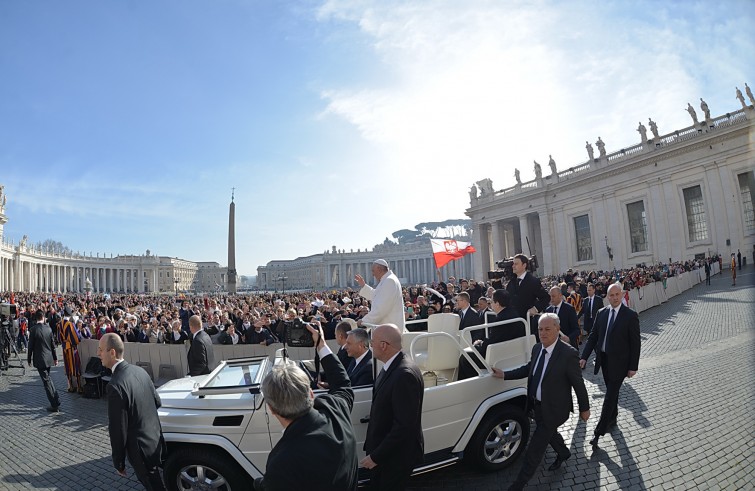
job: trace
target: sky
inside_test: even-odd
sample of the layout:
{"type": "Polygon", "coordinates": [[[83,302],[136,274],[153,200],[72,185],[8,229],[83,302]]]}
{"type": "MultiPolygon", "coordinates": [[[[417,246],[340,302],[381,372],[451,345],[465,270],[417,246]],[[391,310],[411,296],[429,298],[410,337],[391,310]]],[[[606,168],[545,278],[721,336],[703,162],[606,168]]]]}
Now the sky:
{"type": "Polygon", "coordinates": [[[473,183],[490,177],[496,190],[514,185],[514,169],[519,167],[523,182],[534,178],[533,159],[546,168],[551,154],[560,170],[586,162],[585,142],[602,138],[609,153],[639,143],[638,122],[653,118],[662,134],[691,125],[686,103],[692,103],[702,120],[698,99],[705,98],[714,117],[740,108],[734,89],[755,84],[755,1],[450,1],[338,0],[288,2],[269,0],[41,1],[1,0],[0,9],[0,181],[7,195],[5,240],[59,241],[75,251],[110,254],[153,254],[227,264],[228,206],[235,187],[237,270],[249,276],[268,261],[316,254],[331,248],[364,250],[417,223],[464,217],[473,183]]]}

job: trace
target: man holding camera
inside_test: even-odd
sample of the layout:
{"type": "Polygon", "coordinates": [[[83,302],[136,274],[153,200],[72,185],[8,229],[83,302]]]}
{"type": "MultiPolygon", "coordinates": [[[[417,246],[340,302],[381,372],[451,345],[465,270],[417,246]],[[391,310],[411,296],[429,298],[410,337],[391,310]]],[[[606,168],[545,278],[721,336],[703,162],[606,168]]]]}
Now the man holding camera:
{"type": "Polygon", "coordinates": [[[264,477],[256,480],[253,487],[257,490],[355,490],[357,485],[357,463],[356,440],[350,418],[354,397],[346,371],[325,343],[323,332],[319,322],[305,325],[316,341],[316,348],[330,384],[328,393],[315,398],[308,375],[293,362],[287,361],[274,367],[261,383],[261,391],[270,410],[284,428],[284,433],[269,455],[264,477]]]}
{"type": "MultiPolygon", "coordinates": [[[[528,272],[529,263],[530,259],[525,255],[520,253],[514,256],[512,268],[513,272],[516,276],[507,284],[506,289],[511,296],[511,303],[521,317],[526,319],[528,311],[532,317],[533,316],[544,310],[550,302],[550,297],[543,287],[541,283],[540,279],[528,272]]],[[[530,325],[531,333],[537,335],[537,323],[533,318],[530,325]]]]}

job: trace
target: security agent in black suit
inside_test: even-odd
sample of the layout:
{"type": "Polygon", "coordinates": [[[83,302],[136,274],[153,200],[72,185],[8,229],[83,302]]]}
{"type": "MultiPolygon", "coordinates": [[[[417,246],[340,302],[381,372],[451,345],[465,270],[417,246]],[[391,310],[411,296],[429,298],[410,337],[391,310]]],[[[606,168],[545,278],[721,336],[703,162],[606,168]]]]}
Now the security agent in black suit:
{"type": "Polygon", "coordinates": [[[565,301],[561,290],[559,286],[554,286],[548,291],[551,299],[551,304],[546,310],[546,312],[558,314],[560,327],[562,333],[568,336],[570,345],[578,350],[579,346],[578,341],[580,330],[576,311],[572,305],[565,301]]]}
{"type": "Polygon", "coordinates": [[[367,455],[358,465],[372,470],[370,488],[374,490],[396,491],[404,489],[415,467],[421,463],[424,455],[424,442],[421,422],[424,385],[421,373],[415,363],[401,352],[401,332],[394,324],[385,324],[372,329],[372,344],[374,357],[385,363],[374,384],[370,417],[364,447],[367,455]]]}
{"type": "Polygon", "coordinates": [[[112,377],[107,388],[108,410],[108,426],[114,467],[119,475],[126,477],[125,459],[127,457],[141,483],[148,491],[165,490],[159,469],[166,455],[166,448],[157,412],[161,405],[161,401],[148,374],[140,367],[128,363],[123,360],[124,343],[116,333],[107,333],[99,341],[98,353],[105,367],[112,370],[112,377]]]}
{"type": "Polygon", "coordinates": [[[621,284],[615,283],[608,287],[609,306],[602,309],[598,314],[594,326],[581,355],[580,366],[585,369],[586,362],[594,349],[596,353],[595,374],[602,368],[603,376],[606,386],[606,390],[600,419],[594,431],[594,438],[589,442],[596,447],[600,437],[616,424],[619,392],[625,377],[633,377],[638,370],[641,339],[638,314],[622,303],[623,293],[621,284]]]}
{"type": "Polygon", "coordinates": [[[369,336],[366,330],[362,328],[357,328],[348,332],[345,348],[351,359],[350,363],[346,369],[350,379],[352,387],[371,385],[373,384],[373,363],[372,354],[369,348],[369,336]]]}
{"type": "Polygon", "coordinates": [[[509,489],[521,491],[534,474],[549,444],[557,454],[557,459],[550,465],[549,470],[557,470],[571,455],[558,431],[558,427],[567,421],[573,409],[571,392],[573,388],[577,396],[581,420],[586,421],[590,415],[588,396],[580,370],[578,352],[566,343],[559,340],[559,317],[551,312],[540,315],[538,323],[541,342],[534,346],[529,364],[504,372],[499,369],[494,369],[494,376],[510,380],[528,378],[528,407],[534,410],[536,428],[525,454],[525,461],[515,481],[509,489]]]}
{"type": "Polygon", "coordinates": [[[29,366],[34,366],[38,371],[43,383],[50,406],[46,409],[50,412],[59,412],[60,402],[59,396],[50,375],[50,367],[58,363],[53,332],[49,325],[44,323],[45,315],[44,310],[38,310],[33,314],[33,319],[35,323],[29,330],[29,336],[27,362],[29,366]]]}
{"type": "MultiPolygon", "coordinates": [[[[513,325],[495,326],[488,328],[488,337],[484,338],[484,330],[480,330],[482,336],[475,340],[473,346],[485,358],[488,345],[511,340],[529,334],[523,331],[520,324],[511,324],[513,325]]],[[[496,314],[494,322],[499,322],[518,318],[519,316],[515,309],[510,306],[510,296],[506,290],[498,289],[493,293],[493,310],[496,314]]],[[[470,365],[465,356],[462,355],[459,360],[459,373],[458,380],[462,380],[474,377],[478,375],[477,371],[470,365]]],[[[476,356],[470,355],[470,357],[481,369],[485,366],[480,362],[476,356]]]]}
{"type": "Polygon", "coordinates": [[[192,376],[209,374],[211,372],[210,367],[213,363],[214,359],[214,355],[211,337],[202,329],[201,316],[195,315],[189,319],[189,323],[192,339],[188,354],[188,359],[189,375],[192,376]]]}
{"type": "MultiPolygon", "coordinates": [[[[511,303],[520,315],[526,319],[528,311],[533,316],[537,313],[544,311],[548,304],[550,299],[548,294],[543,287],[540,280],[527,271],[529,260],[524,254],[516,254],[513,259],[513,271],[516,277],[507,284],[506,289],[512,297],[511,303]]],[[[537,335],[537,325],[533,317],[531,319],[531,333],[537,335]]]]}
{"type": "Polygon", "coordinates": [[[592,330],[595,320],[600,309],[602,309],[604,304],[602,297],[596,294],[595,287],[592,283],[589,283],[587,287],[587,295],[583,300],[583,305],[579,317],[584,317],[583,326],[584,324],[584,330],[589,334],[592,330]]]}
{"type": "Polygon", "coordinates": [[[253,487],[257,490],[278,490],[282,491],[299,490],[348,491],[356,489],[358,479],[356,441],[350,415],[353,405],[354,397],[346,371],[327,346],[319,322],[313,321],[316,328],[306,325],[317,341],[317,350],[330,385],[328,394],[315,397],[311,389],[308,375],[295,364],[289,362],[275,366],[262,382],[261,389],[269,409],[285,429],[281,438],[269,454],[264,477],[256,480],[253,487]]]}
{"type": "MultiPolygon", "coordinates": [[[[471,307],[469,294],[466,292],[462,292],[457,295],[456,299],[457,313],[460,318],[459,330],[462,330],[468,327],[479,325],[483,323],[477,311],[471,307]]],[[[472,332],[472,339],[474,340],[483,338],[484,330],[472,332]]]]}

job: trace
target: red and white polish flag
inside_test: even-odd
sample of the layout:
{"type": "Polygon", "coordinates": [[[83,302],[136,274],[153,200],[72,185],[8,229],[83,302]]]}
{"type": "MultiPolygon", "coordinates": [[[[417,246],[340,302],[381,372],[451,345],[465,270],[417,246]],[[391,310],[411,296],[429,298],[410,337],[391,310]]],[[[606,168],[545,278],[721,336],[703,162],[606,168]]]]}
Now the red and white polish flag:
{"type": "Polygon", "coordinates": [[[442,267],[451,261],[456,260],[466,255],[476,252],[475,248],[468,242],[463,242],[450,239],[431,239],[433,253],[437,269],[442,267]]]}

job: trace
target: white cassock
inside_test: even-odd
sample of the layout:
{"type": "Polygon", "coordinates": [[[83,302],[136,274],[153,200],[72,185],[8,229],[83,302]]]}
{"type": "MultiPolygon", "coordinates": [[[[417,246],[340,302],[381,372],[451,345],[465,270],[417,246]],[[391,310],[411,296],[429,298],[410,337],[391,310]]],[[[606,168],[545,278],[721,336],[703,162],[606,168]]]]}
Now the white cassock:
{"type": "Polygon", "coordinates": [[[383,324],[393,324],[397,326],[401,332],[405,332],[404,304],[401,285],[395,274],[389,270],[381,279],[376,288],[374,288],[366,284],[362,287],[359,293],[361,296],[371,301],[371,307],[370,312],[361,320],[365,323],[378,325],[383,324]]]}

